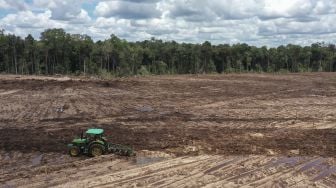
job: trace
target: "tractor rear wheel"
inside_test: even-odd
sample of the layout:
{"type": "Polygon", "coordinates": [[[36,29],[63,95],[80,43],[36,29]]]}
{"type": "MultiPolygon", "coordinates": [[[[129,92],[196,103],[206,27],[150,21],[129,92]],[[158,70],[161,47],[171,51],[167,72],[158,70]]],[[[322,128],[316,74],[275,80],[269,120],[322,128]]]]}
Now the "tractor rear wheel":
{"type": "Polygon", "coordinates": [[[69,155],[72,157],[76,157],[80,155],[80,148],[77,146],[72,146],[69,150],[69,155]]]}
{"type": "Polygon", "coordinates": [[[92,144],[89,149],[89,153],[92,157],[96,157],[102,155],[104,152],[104,146],[100,144],[92,144]]]}

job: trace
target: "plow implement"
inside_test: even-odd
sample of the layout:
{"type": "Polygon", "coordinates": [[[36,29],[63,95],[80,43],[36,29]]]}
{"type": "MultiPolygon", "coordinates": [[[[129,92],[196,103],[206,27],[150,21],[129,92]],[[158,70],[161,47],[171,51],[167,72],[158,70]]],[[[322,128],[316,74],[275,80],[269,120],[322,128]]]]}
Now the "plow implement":
{"type": "Polygon", "coordinates": [[[129,146],[119,145],[121,144],[108,143],[108,152],[111,153],[112,153],[123,156],[134,156],[135,154],[135,153],[132,148],[128,147],[129,146]]]}

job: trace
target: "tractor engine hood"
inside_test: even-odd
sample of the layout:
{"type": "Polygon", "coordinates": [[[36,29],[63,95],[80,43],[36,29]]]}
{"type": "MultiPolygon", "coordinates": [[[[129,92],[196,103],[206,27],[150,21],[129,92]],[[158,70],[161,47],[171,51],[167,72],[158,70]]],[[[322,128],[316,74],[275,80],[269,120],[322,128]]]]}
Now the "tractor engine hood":
{"type": "Polygon", "coordinates": [[[86,139],[82,139],[78,138],[77,139],[73,139],[72,143],[79,144],[85,143],[86,141],[86,139]]]}

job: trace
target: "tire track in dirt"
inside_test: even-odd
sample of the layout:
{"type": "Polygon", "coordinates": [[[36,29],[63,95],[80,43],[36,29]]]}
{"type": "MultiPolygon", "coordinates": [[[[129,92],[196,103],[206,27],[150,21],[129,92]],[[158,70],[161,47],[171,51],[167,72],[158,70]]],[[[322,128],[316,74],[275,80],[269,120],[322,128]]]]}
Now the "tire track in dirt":
{"type": "Polygon", "coordinates": [[[157,181],[153,182],[151,182],[148,186],[160,188],[163,187],[170,187],[172,186],[177,187],[177,185],[182,183],[188,180],[188,179],[192,179],[198,176],[199,176],[209,169],[214,167],[215,166],[223,160],[223,156],[215,156],[214,158],[206,161],[196,166],[186,167],[182,169],[175,169],[162,177],[162,174],[158,179],[157,181]],[[180,174],[184,174],[181,177],[171,178],[177,175],[182,175],[180,174]],[[168,177],[172,180],[165,180],[164,177],[168,177]]]}
{"type": "Polygon", "coordinates": [[[182,157],[174,159],[167,161],[155,163],[144,167],[140,167],[124,171],[101,176],[90,179],[86,179],[85,181],[79,181],[69,184],[60,185],[59,187],[69,186],[73,185],[89,187],[94,187],[96,186],[103,187],[105,186],[110,187],[114,184],[123,182],[124,180],[128,181],[145,177],[150,176],[146,174],[148,174],[160,172],[165,171],[176,168],[181,168],[192,165],[196,165],[206,161],[211,158],[208,156],[198,156],[194,157],[182,157]]]}
{"type": "Polygon", "coordinates": [[[146,170],[144,174],[142,175],[130,178],[128,177],[124,179],[115,181],[111,183],[107,183],[95,185],[93,186],[97,186],[106,187],[115,186],[119,187],[123,185],[132,184],[136,183],[139,181],[144,181],[147,183],[151,183],[150,179],[161,179],[163,175],[163,177],[168,177],[173,174],[181,170],[187,169],[190,167],[194,167],[199,168],[199,167],[204,165],[204,163],[208,163],[210,161],[208,160],[213,161],[213,159],[203,159],[196,161],[192,162],[188,162],[184,164],[180,164],[169,166],[164,168],[160,168],[157,170],[146,170]],[[173,168],[173,172],[171,172],[172,170],[173,168]]]}
{"type": "Polygon", "coordinates": [[[283,187],[307,185],[321,187],[328,185],[326,181],[329,177],[335,180],[335,176],[329,174],[317,182],[312,179],[324,171],[316,171],[312,174],[307,174],[299,170],[305,169],[314,168],[314,165],[319,158],[314,157],[296,158],[257,156],[244,157],[234,156],[229,157],[225,156],[197,156],[195,157],[181,157],[159,162],[142,167],[142,166],[119,172],[115,172],[99,175],[97,177],[85,178],[82,180],[67,182],[58,185],[57,187],[128,187],[132,186],[159,187],[183,187],[187,186],[206,187],[265,187],[276,186],[283,187]]]}
{"type": "MultiPolygon", "coordinates": [[[[121,186],[126,183],[137,183],[141,184],[141,182],[146,182],[149,187],[152,183],[154,187],[163,187],[166,185],[162,185],[158,184],[162,181],[162,179],[169,177],[173,177],[177,174],[176,173],[181,175],[182,174],[189,169],[192,170],[196,168],[197,169],[196,171],[200,170],[205,167],[206,167],[219,160],[218,158],[212,158],[207,160],[200,163],[184,165],[176,167],[171,167],[174,169],[167,169],[161,170],[157,172],[146,174],[146,175],[139,178],[125,181],[117,183],[112,185],[117,186],[121,186]]],[[[163,183],[169,184],[179,180],[180,179],[174,179],[173,182],[169,182],[169,180],[163,183]]],[[[188,175],[184,175],[183,174],[184,178],[188,178],[188,175]]],[[[108,184],[111,185],[113,184],[108,184]]]]}
{"type": "MultiPolygon", "coordinates": [[[[85,163],[75,163],[76,167],[77,165],[78,171],[81,171],[86,172],[85,175],[86,178],[93,178],[97,176],[104,175],[102,174],[107,173],[112,170],[113,166],[118,166],[119,170],[123,168],[128,169],[136,166],[122,160],[118,159],[111,162],[98,161],[98,162],[103,164],[97,165],[90,165],[89,163],[87,167],[85,163]],[[123,167],[126,166],[128,167],[123,167]]],[[[32,182],[23,184],[21,184],[21,186],[26,187],[30,187],[34,188],[39,187],[46,187],[46,184],[50,187],[64,184],[64,183],[81,178],[82,178],[82,175],[75,172],[71,172],[71,170],[67,170],[65,167],[65,169],[61,171],[67,175],[62,177],[58,177],[57,172],[56,174],[48,175],[56,177],[52,180],[50,176],[50,180],[46,182],[46,180],[44,179],[37,181],[32,182]]]]}
{"type": "MultiPolygon", "coordinates": [[[[228,168],[232,167],[237,163],[246,161],[247,159],[246,159],[238,157],[234,158],[224,162],[223,164],[222,160],[226,158],[221,158],[221,160],[216,162],[222,164],[212,164],[212,162],[211,162],[205,166],[208,168],[204,169],[197,169],[196,173],[188,175],[187,177],[177,178],[176,178],[169,184],[160,185],[160,187],[184,187],[187,183],[196,179],[199,179],[205,176],[206,175],[211,175],[211,172],[213,172],[227,167],[228,165],[228,168]]],[[[212,179],[208,177],[206,181],[207,182],[211,180],[212,179]]],[[[186,170],[186,173],[191,173],[190,170],[186,170]]],[[[253,157],[250,159],[248,160],[253,160],[253,157]]]]}

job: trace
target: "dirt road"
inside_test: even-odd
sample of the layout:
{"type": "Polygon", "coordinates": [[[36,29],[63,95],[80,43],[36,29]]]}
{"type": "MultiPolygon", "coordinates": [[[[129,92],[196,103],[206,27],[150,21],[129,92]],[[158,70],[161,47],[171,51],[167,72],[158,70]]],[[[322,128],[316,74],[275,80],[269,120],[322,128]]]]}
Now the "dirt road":
{"type": "Polygon", "coordinates": [[[32,77],[0,76],[0,184],[7,186],[27,186],[28,179],[32,187],[43,187],[47,185],[74,186],[80,185],[93,186],[134,186],[169,187],[201,186],[218,187],[233,186],[268,187],[272,185],[283,187],[309,186],[328,187],[336,186],[335,162],[336,150],[336,73],[315,73],[311,74],[270,75],[261,74],[163,76],[117,79],[106,81],[95,79],[32,77]],[[82,130],[91,127],[104,128],[111,141],[129,145],[144,155],[145,164],[139,164],[140,158],[124,159],[110,154],[94,160],[86,157],[70,158],[66,153],[66,144],[82,130]],[[147,156],[152,151],[160,154],[147,156]],[[84,170],[79,174],[78,169],[84,170]]]}

